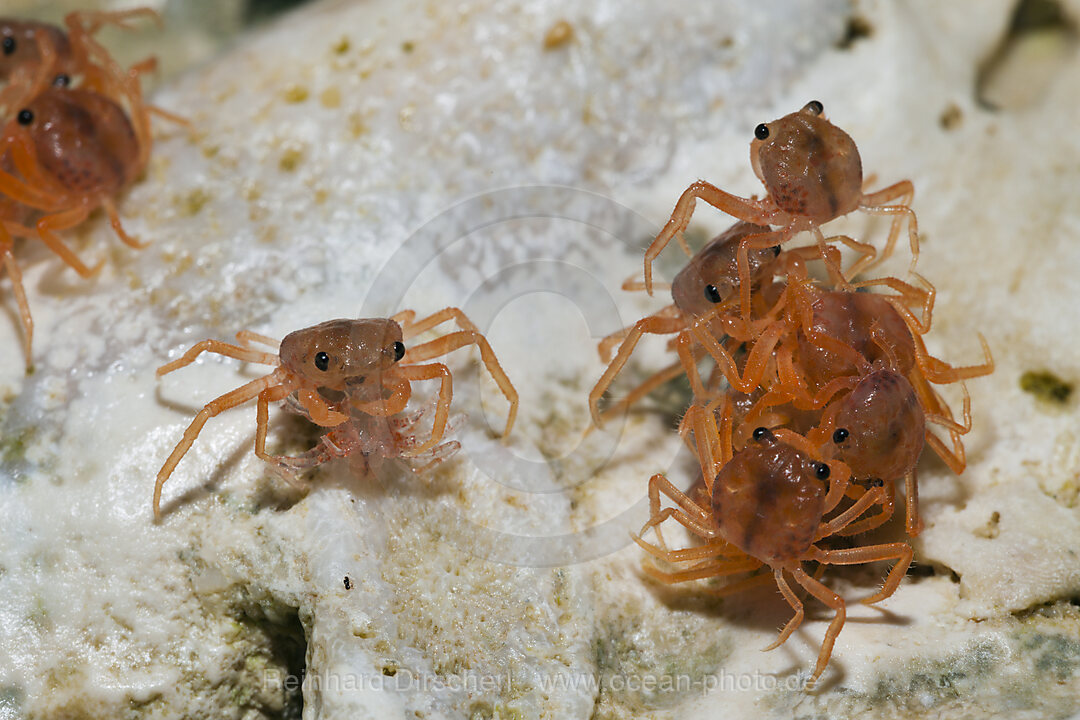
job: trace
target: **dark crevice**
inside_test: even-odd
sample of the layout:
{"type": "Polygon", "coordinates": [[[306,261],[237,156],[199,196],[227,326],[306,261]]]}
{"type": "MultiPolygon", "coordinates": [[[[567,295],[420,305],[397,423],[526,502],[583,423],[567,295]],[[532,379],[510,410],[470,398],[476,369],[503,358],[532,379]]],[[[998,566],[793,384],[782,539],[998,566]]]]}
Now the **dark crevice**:
{"type": "Polygon", "coordinates": [[[243,21],[247,25],[263,22],[306,3],[310,0],[247,0],[244,9],[243,21]]]}
{"type": "Polygon", "coordinates": [[[306,634],[297,609],[260,595],[256,597],[245,592],[230,614],[238,624],[247,628],[251,637],[261,637],[260,650],[244,659],[245,663],[260,668],[255,677],[246,678],[247,682],[257,682],[260,692],[251,693],[251,688],[238,688],[234,696],[240,704],[246,704],[260,716],[274,720],[301,720],[303,712],[302,684],[306,673],[307,649],[306,634]]]}
{"type": "Polygon", "coordinates": [[[271,716],[285,720],[301,720],[303,713],[303,697],[301,689],[306,671],[307,643],[303,626],[299,619],[299,614],[294,611],[285,623],[271,626],[268,631],[270,642],[271,662],[282,668],[285,673],[286,681],[283,686],[284,700],[281,712],[271,716]]]}
{"type": "Polygon", "coordinates": [[[979,68],[975,87],[976,101],[982,108],[990,110],[1009,110],[1033,105],[1043,98],[1053,79],[1075,52],[1077,41],[1077,24],[1068,16],[1058,0],[1018,0],[1008,28],[1002,40],[979,68]]]}
{"type": "Polygon", "coordinates": [[[852,15],[848,20],[844,34],[836,43],[835,48],[842,50],[848,50],[858,41],[871,37],[874,32],[874,26],[865,18],[858,15],[852,15]]]}
{"type": "Polygon", "coordinates": [[[953,583],[958,584],[961,580],[961,576],[953,570],[947,566],[938,562],[928,561],[920,561],[911,563],[906,573],[906,577],[911,578],[917,582],[919,579],[931,577],[946,577],[953,583]]]}

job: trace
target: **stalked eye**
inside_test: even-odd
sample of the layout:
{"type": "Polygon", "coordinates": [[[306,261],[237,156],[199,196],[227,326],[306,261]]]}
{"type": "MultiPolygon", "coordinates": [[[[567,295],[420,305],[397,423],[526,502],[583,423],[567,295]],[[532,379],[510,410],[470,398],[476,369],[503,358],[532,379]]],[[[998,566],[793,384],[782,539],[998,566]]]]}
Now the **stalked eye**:
{"type": "Polygon", "coordinates": [[[833,443],[839,444],[845,441],[849,436],[849,431],[843,428],[839,428],[833,432],[833,443]]]}
{"type": "Polygon", "coordinates": [[[9,55],[13,54],[16,48],[16,43],[15,38],[9,36],[5,36],[2,42],[2,49],[4,55],[9,55]]]}
{"type": "Polygon", "coordinates": [[[320,351],[314,357],[314,363],[316,368],[321,371],[326,371],[329,366],[329,356],[326,352],[320,351]]]}
{"type": "Polygon", "coordinates": [[[766,140],[769,136],[769,129],[766,124],[759,124],[755,130],[755,137],[759,140],[766,140]]]}
{"type": "Polygon", "coordinates": [[[715,304],[722,302],[722,297],[718,289],[715,285],[710,284],[705,286],[704,293],[705,298],[710,302],[715,304]]]}
{"type": "Polygon", "coordinates": [[[34,118],[34,114],[28,109],[23,109],[18,113],[17,118],[18,123],[22,125],[28,125],[32,123],[34,118]]]}
{"type": "Polygon", "coordinates": [[[830,469],[828,465],[823,463],[818,463],[815,468],[815,473],[816,477],[820,480],[824,480],[828,479],[831,473],[830,469]]]}
{"type": "Polygon", "coordinates": [[[53,81],[53,86],[62,88],[67,87],[70,85],[71,80],[69,75],[61,73],[56,76],[53,81]]]}
{"type": "Polygon", "coordinates": [[[770,434],[768,429],[764,427],[757,427],[753,432],[752,436],[755,441],[760,441],[766,438],[770,434]]]}
{"type": "Polygon", "coordinates": [[[873,488],[878,487],[884,487],[884,481],[879,478],[872,478],[867,481],[869,487],[873,488]]]}
{"type": "Polygon", "coordinates": [[[399,341],[396,341],[393,346],[395,359],[395,362],[400,361],[406,353],[406,349],[403,343],[399,341]]]}
{"type": "Polygon", "coordinates": [[[820,101],[812,100],[803,108],[815,115],[821,115],[823,112],[823,105],[820,101]]]}
{"type": "Polygon", "coordinates": [[[779,245],[777,245],[770,248],[774,255],[774,257],[779,256],[780,252],[781,254],[781,249],[779,245]]]}

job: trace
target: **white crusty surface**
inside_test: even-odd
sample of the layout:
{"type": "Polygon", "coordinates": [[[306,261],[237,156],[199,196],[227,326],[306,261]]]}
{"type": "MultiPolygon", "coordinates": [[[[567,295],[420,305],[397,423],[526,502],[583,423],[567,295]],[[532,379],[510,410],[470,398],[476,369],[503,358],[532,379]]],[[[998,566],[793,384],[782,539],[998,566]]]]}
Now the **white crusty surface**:
{"type": "MultiPolygon", "coordinates": [[[[1011,2],[840,2],[457,2],[381,1],[316,3],[240,38],[228,52],[166,84],[153,101],[191,119],[192,132],[160,122],[150,169],[120,203],[126,228],[152,245],[138,252],[120,244],[98,217],[70,238],[82,257],[109,259],[101,276],[86,282],[35,243],[19,248],[36,325],[34,374],[23,375],[21,336],[7,279],[0,286],[0,717],[295,717],[317,718],[964,717],[1070,717],[1080,705],[1080,561],[1080,435],[1073,399],[1060,406],[1019,389],[1025,370],[1076,380],[1080,251],[1080,139],[1076,132],[1080,54],[1053,48],[1041,55],[1041,89],[1021,105],[991,112],[976,102],[979,73],[1009,28],[1011,2]],[[791,612],[772,588],[716,601],[692,586],[661,587],[646,579],[628,534],[645,520],[647,477],[662,469],[685,488],[693,467],[670,428],[680,397],[663,398],[615,429],[587,437],[586,394],[602,370],[594,349],[598,338],[664,303],[618,290],[683,189],[699,176],[740,195],[761,194],[746,155],[753,127],[816,100],[855,138],[875,187],[910,177],[924,242],[918,268],[939,288],[929,350],[955,364],[979,362],[979,330],[995,352],[996,373],[970,382],[974,428],[966,438],[968,470],[958,478],[930,456],[919,466],[926,531],[915,543],[918,573],[876,609],[853,604],[817,692],[794,689],[812,666],[830,615],[811,602],[807,621],[779,650],[761,654],[791,612]],[[361,480],[340,460],[313,473],[307,494],[291,488],[253,456],[254,406],[214,417],[164,489],[164,522],[154,525],[149,502],[157,471],[200,405],[260,372],[213,356],[158,380],[154,369],[198,340],[250,329],[277,337],[327,319],[434,310],[460,305],[481,325],[521,394],[521,414],[508,444],[497,441],[507,405],[472,353],[451,355],[462,453],[419,479],[397,471],[361,480]],[[544,35],[560,19],[574,28],[567,44],[545,50],[544,35]],[[841,48],[854,14],[871,32],[841,48]]],[[[300,453],[318,439],[300,420],[272,415],[271,450],[300,453]]],[[[850,600],[870,594],[885,569],[830,570],[829,583],[850,600]]],[[[834,227],[879,242],[886,226],[860,215],[834,227]]],[[[691,239],[724,229],[730,220],[700,206],[691,239]]],[[[668,361],[655,341],[631,365],[638,378],[668,361]]],[[[669,278],[681,260],[673,247],[658,267],[669,278]]],[[[907,249],[885,269],[903,274],[907,249]]]]}

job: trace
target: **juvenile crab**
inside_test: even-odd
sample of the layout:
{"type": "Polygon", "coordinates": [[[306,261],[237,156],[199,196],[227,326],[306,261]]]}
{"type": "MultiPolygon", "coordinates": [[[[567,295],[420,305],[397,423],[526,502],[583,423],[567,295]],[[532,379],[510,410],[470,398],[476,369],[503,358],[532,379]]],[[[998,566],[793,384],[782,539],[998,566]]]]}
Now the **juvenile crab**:
{"type": "MultiPolygon", "coordinates": [[[[902,364],[878,326],[870,331],[884,350],[884,356],[872,361],[853,353],[858,365],[858,374],[841,376],[830,381],[822,394],[833,399],[811,427],[802,426],[798,428],[812,444],[845,463],[859,482],[883,481],[887,492],[886,501],[879,516],[858,522],[838,534],[845,535],[864,532],[885,523],[893,512],[891,489],[894,480],[904,479],[906,494],[906,530],[913,537],[921,532],[923,523],[918,510],[917,463],[925,444],[929,445],[956,474],[963,472],[965,463],[961,436],[971,431],[970,398],[962,381],[963,401],[963,423],[957,422],[947,404],[917,373],[899,371],[902,364]],[[928,424],[939,425],[949,433],[951,449],[928,428],[928,424]]],[[[768,423],[763,408],[775,409],[766,395],[744,416],[743,423],[768,423]]],[[[856,498],[863,494],[859,485],[852,485],[848,494],[856,498]]],[[[781,410],[781,417],[794,415],[793,410],[781,410]]]]}
{"type": "Polygon", "coordinates": [[[93,275],[101,266],[88,267],[63,242],[56,232],[79,225],[99,206],[104,209],[117,235],[128,245],[137,248],[145,246],[123,230],[114,198],[140,176],[147,166],[152,142],[149,119],[151,112],[186,125],[183,119],[142,102],[139,76],[156,66],[152,58],[124,71],[91,36],[105,23],[124,25],[128,18],[145,15],[157,17],[152,11],[142,9],[118,13],[75,13],[68,15],[68,34],[53,26],[0,20],[3,47],[12,49],[0,70],[13,76],[0,94],[4,101],[15,101],[17,109],[2,128],[0,138],[0,256],[12,280],[26,339],[26,366],[31,365],[33,323],[12,251],[13,237],[38,238],[84,278],[93,275]],[[70,87],[74,81],[72,73],[77,73],[79,87],[70,87]]]}
{"type": "MultiPolygon", "coordinates": [[[[644,279],[647,292],[652,293],[652,263],[673,237],[679,237],[690,221],[697,200],[701,199],[737,219],[759,225],[775,225],[781,228],[744,237],[740,245],[737,261],[740,284],[740,307],[744,318],[750,314],[751,275],[748,254],[749,250],[781,245],[801,231],[812,231],[831,274],[838,275],[839,269],[825,252],[826,239],[819,226],[858,209],[869,213],[895,216],[881,258],[891,254],[903,219],[907,219],[913,267],[918,256],[917,219],[909,206],[914,190],[910,181],[901,181],[871,194],[864,194],[861,160],[854,142],[848,134],[825,120],[821,102],[811,101],[799,111],[757,126],[750,152],[753,170],[768,192],[763,199],[736,197],[701,179],[690,185],[680,197],[670,219],[646,251],[644,262],[644,279]]],[[[854,243],[865,254],[848,273],[852,277],[876,256],[876,251],[871,245],[854,243]]]]}
{"type": "MultiPolygon", "coordinates": [[[[452,375],[443,363],[416,364],[441,356],[467,345],[477,345],[486,367],[511,405],[503,435],[509,434],[517,413],[518,395],[485,338],[460,309],[450,307],[417,321],[413,311],[404,311],[388,319],[381,318],[332,320],[288,334],[281,342],[277,355],[252,348],[254,342],[274,346],[274,339],[244,330],[237,334],[238,345],[212,340],[199,342],[179,358],[157,369],[160,376],[192,363],[204,350],[246,361],[276,366],[273,371],[211,401],[198,413],[157,475],[153,499],[154,518],[159,519],[161,489],[208,419],[257,397],[256,456],[279,467],[294,465],[298,462],[265,453],[269,403],[295,396],[295,402],[307,417],[322,427],[335,428],[349,422],[352,413],[387,418],[404,410],[411,396],[413,381],[436,379],[440,381],[431,434],[426,442],[399,447],[402,455],[421,455],[438,445],[445,434],[452,395],[452,375]],[[461,329],[407,350],[403,342],[452,319],[461,329]]],[[[357,445],[357,450],[371,452],[375,448],[357,445]]]]}
{"type": "Polygon", "coordinates": [[[918,275],[927,289],[920,289],[893,278],[880,278],[857,285],[885,285],[897,291],[897,295],[839,291],[823,291],[810,284],[790,284],[788,317],[783,321],[796,330],[787,334],[775,354],[776,378],[767,391],[755,394],[753,405],[741,417],[742,424],[761,423],[768,409],[788,404],[802,411],[817,411],[820,419],[814,428],[800,427],[814,443],[826,443],[830,432],[839,458],[849,461],[857,479],[883,479],[891,490],[891,480],[905,478],[908,533],[916,536],[923,526],[918,511],[915,466],[925,440],[953,471],[961,474],[966,464],[961,436],[971,430],[970,399],[961,381],[991,373],[995,364],[984,339],[980,336],[986,361],[978,366],[955,367],[929,355],[921,336],[930,329],[934,289],[918,275]],[[929,383],[942,384],[960,382],[964,395],[963,423],[956,422],[947,404],[929,383]],[[925,426],[926,421],[944,428],[949,433],[951,448],[925,426]],[[922,306],[922,319],[916,318],[909,305],[922,306]]]}
{"type": "MultiPolygon", "coordinates": [[[[813,246],[796,248],[782,252],[778,246],[754,249],[748,252],[753,305],[749,319],[740,316],[734,306],[741,286],[737,258],[743,239],[769,232],[769,228],[740,221],[705,245],[676,276],[670,287],[674,303],[630,326],[604,338],[599,347],[601,358],[610,363],[590,394],[590,408],[595,425],[599,428],[607,418],[621,411],[665,382],[685,372],[695,396],[704,399],[716,393],[703,386],[697,372],[697,361],[706,354],[716,363],[715,373],[726,377],[731,386],[744,393],[750,393],[764,378],[774,345],[789,330],[785,324],[777,321],[788,303],[787,280],[777,279],[782,275],[801,283],[810,283],[804,263],[822,258],[820,249],[813,246]],[[627,362],[640,339],[646,334],[674,334],[668,349],[676,351],[679,360],[649,377],[626,397],[601,414],[598,402],[627,362]],[[741,370],[728,345],[739,346],[756,340],[753,349],[742,362],[741,370]],[[611,349],[620,342],[616,357],[611,359],[611,349]]],[[[828,245],[824,251],[829,261],[825,266],[839,269],[840,252],[828,245]]],[[[861,244],[845,236],[832,237],[862,253],[861,244]]],[[[640,281],[628,280],[623,289],[640,289],[640,281]]],[[[839,272],[834,279],[852,288],[839,272]]]]}
{"type": "MultiPolygon", "coordinates": [[[[20,86],[34,82],[35,74],[43,67],[46,71],[46,81],[66,85],[76,79],[81,86],[100,92],[106,92],[124,82],[130,76],[92,36],[107,24],[130,29],[129,21],[138,18],[150,18],[160,27],[162,23],[159,14],[148,7],[115,12],[83,11],[69,13],[65,18],[66,29],[46,23],[10,18],[0,18],[0,83],[9,83],[0,93],[0,108],[10,108],[11,98],[17,97],[20,86]]],[[[136,65],[135,75],[153,68],[156,61],[149,59],[136,65]]]]}
{"type": "MultiPolygon", "coordinates": [[[[626,328],[604,338],[599,347],[602,359],[609,364],[589,395],[590,409],[595,425],[601,428],[605,419],[627,407],[660,385],[681,373],[686,373],[696,396],[706,394],[696,370],[701,346],[694,339],[696,330],[722,337],[741,328],[745,336],[753,333],[729,311],[738,281],[735,254],[743,237],[769,231],[765,227],[739,222],[715,238],[699,251],[677,275],[671,286],[672,304],[626,328]],[[599,409],[599,401],[628,361],[641,338],[648,334],[675,334],[669,345],[677,351],[679,361],[647,379],[625,398],[602,414],[599,409]],[[615,358],[611,359],[611,347],[620,342],[615,358]]],[[[749,256],[752,282],[756,285],[771,281],[777,268],[778,247],[753,251],[749,256]]],[[[732,371],[737,383],[738,371],[732,371]]],[[[724,364],[725,369],[731,370],[731,364],[724,364]]],[[[624,287],[634,287],[629,281],[624,287]]]]}
{"type": "MultiPolygon", "coordinates": [[[[693,420],[698,456],[707,499],[702,505],[678,489],[662,474],[653,475],[649,483],[650,518],[634,541],[653,556],[672,564],[694,563],[686,569],[669,573],[647,565],[646,572],[657,580],[669,583],[753,573],[767,565],[780,592],[795,612],[768,651],[781,645],[801,623],[804,616],[803,603],[790,588],[784,574],[788,574],[809,593],[835,611],[808,684],[812,686],[824,671],[846,616],[846,601],[804,570],[802,564],[810,560],[822,566],[861,564],[884,560],[896,561],[880,591],[860,601],[871,605],[895,593],[914,555],[909,544],[898,542],[843,549],[824,549],[817,543],[846,529],[875,504],[884,504],[886,492],[879,480],[849,507],[826,519],[838,506],[847,491],[849,472],[841,462],[824,463],[807,439],[789,430],[758,427],[752,434],[752,443],[734,454],[731,448],[731,401],[726,399],[719,429],[715,424],[712,407],[693,405],[687,413],[701,416],[693,420]],[[705,542],[699,546],[672,550],[644,541],[641,536],[671,517],[705,542]],[[661,509],[661,494],[665,495],[676,505],[661,509]]],[[[758,585],[769,575],[755,574],[721,588],[724,595],[758,585]]]]}
{"type": "Polygon", "coordinates": [[[36,237],[84,278],[96,274],[102,263],[88,268],[56,233],[79,224],[97,207],[103,207],[119,237],[132,248],[144,247],[122,229],[113,197],[140,175],[146,163],[145,148],[140,148],[134,128],[121,108],[103,95],[76,89],[48,88],[22,109],[4,130],[0,155],[0,252],[13,283],[26,338],[26,362],[30,367],[33,324],[12,251],[12,236],[36,237]],[[15,168],[21,177],[9,174],[15,168]]]}

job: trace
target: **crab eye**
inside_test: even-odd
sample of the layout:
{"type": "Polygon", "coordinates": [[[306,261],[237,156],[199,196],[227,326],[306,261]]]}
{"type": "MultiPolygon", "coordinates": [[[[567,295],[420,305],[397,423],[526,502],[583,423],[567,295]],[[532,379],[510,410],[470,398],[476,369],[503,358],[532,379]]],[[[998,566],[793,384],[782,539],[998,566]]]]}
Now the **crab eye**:
{"type": "Polygon", "coordinates": [[[758,427],[753,431],[752,436],[755,441],[760,441],[767,437],[770,434],[768,429],[764,427],[758,427]]]}
{"type": "Polygon", "coordinates": [[[872,478],[867,481],[869,487],[873,488],[880,487],[884,487],[884,481],[879,478],[872,478]]]}
{"type": "Polygon", "coordinates": [[[54,87],[68,87],[70,84],[70,76],[62,73],[57,75],[54,79],[52,83],[54,87]]]}
{"type": "Polygon", "coordinates": [[[16,43],[15,38],[10,36],[5,36],[2,42],[2,50],[4,55],[9,55],[13,54],[16,48],[16,43]]]}
{"type": "Polygon", "coordinates": [[[812,100],[803,108],[815,115],[821,115],[823,112],[823,105],[820,101],[812,100]]]}
{"type": "Polygon", "coordinates": [[[317,369],[321,371],[326,371],[329,366],[329,356],[326,352],[320,351],[314,355],[314,364],[317,369]]]}
{"type": "Polygon", "coordinates": [[[710,284],[705,286],[704,293],[705,298],[710,302],[715,304],[720,303],[723,299],[718,289],[715,285],[710,284]]]}
{"type": "Polygon", "coordinates": [[[406,349],[403,343],[399,341],[396,341],[393,346],[395,359],[395,362],[400,361],[403,357],[405,355],[406,349]]]}
{"type": "Polygon", "coordinates": [[[770,132],[766,124],[759,124],[755,130],[755,137],[759,140],[766,140],[769,136],[770,132]]]}
{"type": "Polygon", "coordinates": [[[34,116],[32,112],[28,109],[23,109],[18,113],[17,118],[18,123],[25,126],[30,124],[33,122],[34,116]]]}
{"type": "Polygon", "coordinates": [[[815,473],[816,477],[820,480],[824,480],[828,479],[831,473],[830,469],[828,465],[823,463],[818,463],[815,468],[815,473]]]}
{"type": "Polygon", "coordinates": [[[778,257],[781,252],[781,249],[779,245],[777,245],[770,248],[774,255],[774,257],[778,257]]]}
{"type": "Polygon", "coordinates": [[[848,438],[850,433],[847,429],[843,428],[837,428],[833,434],[833,442],[837,444],[844,442],[848,438]]]}

